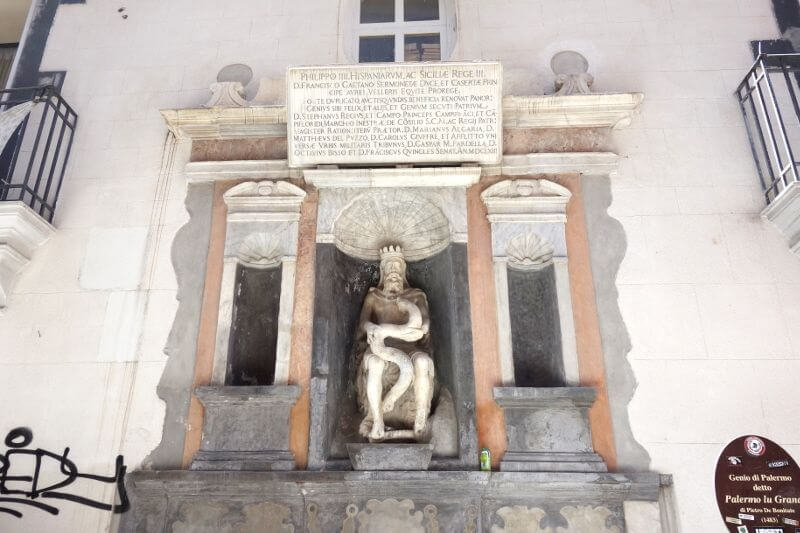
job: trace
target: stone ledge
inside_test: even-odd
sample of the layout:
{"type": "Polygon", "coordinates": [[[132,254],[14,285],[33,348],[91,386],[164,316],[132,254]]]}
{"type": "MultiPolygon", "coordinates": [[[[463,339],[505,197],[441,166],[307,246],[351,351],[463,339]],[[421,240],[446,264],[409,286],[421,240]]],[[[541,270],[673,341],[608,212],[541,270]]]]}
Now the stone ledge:
{"type": "Polygon", "coordinates": [[[48,223],[24,203],[17,201],[2,201],[0,205],[0,308],[5,307],[16,277],[32,258],[36,249],[45,243],[55,231],[54,227],[48,223]]]}
{"type": "Polygon", "coordinates": [[[565,453],[525,452],[506,452],[500,463],[500,471],[543,472],[607,472],[607,467],[601,456],[595,453],[565,453]]]}
{"type": "Polygon", "coordinates": [[[302,172],[288,167],[287,160],[246,160],[190,162],[184,167],[188,183],[195,183],[242,179],[251,180],[302,178],[302,172]]]}
{"type": "Polygon", "coordinates": [[[285,137],[287,133],[286,128],[286,106],[239,107],[222,107],[164,110],[160,111],[165,120],[170,131],[179,139],[187,138],[196,139],[228,139],[262,137],[285,137]]]}
{"type": "Polygon", "coordinates": [[[201,492],[206,495],[263,494],[266,487],[284,494],[289,493],[300,496],[304,490],[314,494],[340,494],[343,489],[349,492],[359,489],[366,494],[377,491],[379,487],[388,487],[398,491],[412,491],[421,495],[441,495],[443,490],[491,496],[512,494],[521,497],[532,495],[570,500],[582,493],[599,493],[611,498],[656,501],[662,481],[659,473],[550,472],[415,471],[304,471],[298,470],[282,472],[266,471],[253,472],[193,471],[135,471],[125,477],[131,490],[150,496],[170,494],[188,496],[201,492]]]}
{"type": "Polygon", "coordinates": [[[435,167],[361,168],[357,169],[333,168],[304,169],[303,174],[306,181],[318,188],[355,188],[378,187],[468,187],[478,182],[482,174],[480,166],[449,166],[447,167],[435,167]]]}
{"type": "Polygon", "coordinates": [[[560,96],[549,95],[545,96],[508,96],[503,99],[503,128],[518,128],[607,127],[619,129],[629,126],[634,112],[644,99],[643,93],[619,93],[599,94],[580,94],[560,96]]]}
{"type": "Polygon", "coordinates": [[[494,387],[493,396],[496,403],[504,408],[559,408],[563,407],[580,408],[589,408],[595,402],[596,392],[593,387],[555,387],[551,388],[531,387],[494,387]]]}
{"type": "Polygon", "coordinates": [[[300,394],[300,387],[296,385],[278,385],[274,386],[228,386],[222,387],[210,386],[196,387],[195,394],[204,405],[235,405],[246,404],[250,405],[267,404],[284,404],[293,405],[296,401],[300,394]]]}
{"type": "Polygon", "coordinates": [[[295,460],[293,455],[290,451],[280,450],[255,452],[251,451],[229,451],[225,452],[219,451],[199,451],[195,455],[190,466],[191,470],[212,471],[287,471],[295,469],[295,460]]]}
{"type": "Polygon", "coordinates": [[[487,165],[482,167],[482,175],[487,176],[515,176],[549,174],[563,174],[574,173],[588,175],[604,175],[615,176],[618,170],[620,157],[612,152],[561,152],[559,153],[534,153],[518,155],[505,155],[500,165],[487,165]]]}
{"type": "MultiPolygon", "coordinates": [[[[619,129],[630,125],[633,114],[645,97],[642,93],[623,93],[601,94],[597,93],[561,96],[547,95],[523,96],[505,96],[502,102],[503,128],[600,128],[605,127],[619,129]]],[[[285,105],[266,106],[193,108],[160,110],[168,127],[178,138],[200,139],[205,140],[287,136],[287,111],[285,105]]]]}
{"type": "Polygon", "coordinates": [[[190,530],[217,530],[220,523],[246,524],[238,529],[250,531],[291,531],[314,533],[325,531],[355,531],[358,522],[364,531],[518,531],[510,525],[534,527],[547,515],[551,521],[568,519],[568,531],[604,531],[603,526],[612,515],[618,524],[624,523],[623,507],[626,502],[647,502],[657,507],[660,481],[658,474],[647,473],[630,475],[601,473],[463,472],[395,472],[373,471],[347,472],[224,472],[173,471],[169,472],[135,472],[127,476],[126,483],[132,504],[132,511],[122,516],[121,531],[169,531],[177,525],[190,530]],[[423,526],[423,514],[428,522],[423,526]]]}

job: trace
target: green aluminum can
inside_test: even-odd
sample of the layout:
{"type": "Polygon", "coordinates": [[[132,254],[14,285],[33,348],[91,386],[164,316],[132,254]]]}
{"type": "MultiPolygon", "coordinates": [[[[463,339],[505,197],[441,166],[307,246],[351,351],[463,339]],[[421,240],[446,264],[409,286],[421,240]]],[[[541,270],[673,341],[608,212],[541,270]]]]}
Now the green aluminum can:
{"type": "Polygon", "coordinates": [[[491,471],[491,451],[485,447],[480,450],[480,471],[491,471]]]}

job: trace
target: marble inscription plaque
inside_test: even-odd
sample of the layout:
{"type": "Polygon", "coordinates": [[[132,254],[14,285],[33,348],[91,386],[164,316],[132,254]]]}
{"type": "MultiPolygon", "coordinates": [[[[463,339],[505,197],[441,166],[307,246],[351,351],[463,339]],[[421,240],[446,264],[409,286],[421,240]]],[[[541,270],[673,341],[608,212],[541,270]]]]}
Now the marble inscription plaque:
{"type": "Polygon", "coordinates": [[[290,68],[287,72],[289,163],[293,168],[320,164],[364,164],[434,162],[474,162],[487,164],[498,163],[502,152],[502,66],[496,62],[465,62],[461,63],[422,63],[309,67],[290,68]]]}

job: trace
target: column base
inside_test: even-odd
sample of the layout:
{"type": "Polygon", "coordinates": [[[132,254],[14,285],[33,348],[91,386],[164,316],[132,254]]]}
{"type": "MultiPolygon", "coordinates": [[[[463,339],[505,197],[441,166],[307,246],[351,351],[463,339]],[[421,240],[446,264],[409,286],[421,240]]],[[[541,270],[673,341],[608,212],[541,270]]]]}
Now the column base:
{"type": "Polygon", "coordinates": [[[601,456],[595,453],[571,453],[513,452],[507,452],[500,463],[500,471],[521,472],[608,472],[607,467],[601,456]]]}
{"type": "Polygon", "coordinates": [[[225,471],[290,471],[296,468],[295,458],[292,453],[288,451],[277,450],[275,451],[252,452],[240,451],[200,451],[196,453],[190,466],[190,470],[225,471]]]}
{"type": "Polygon", "coordinates": [[[203,435],[200,449],[193,458],[190,469],[195,470],[249,471],[283,471],[294,470],[296,466],[293,454],[289,450],[289,425],[290,411],[299,396],[300,390],[297,385],[277,385],[273,386],[253,386],[197,387],[195,394],[205,408],[203,435]]]}
{"type": "Polygon", "coordinates": [[[588,415],[588,411],[595,399],[596,391],[589,387],[558,387],[544,388],[522,387],[495,387],[494,399],[503,408],[508,442],[508,449],[500,463],[500,471],[531,472],[607,472],[607,466],[601,457],[594,452],[588,415]]]}

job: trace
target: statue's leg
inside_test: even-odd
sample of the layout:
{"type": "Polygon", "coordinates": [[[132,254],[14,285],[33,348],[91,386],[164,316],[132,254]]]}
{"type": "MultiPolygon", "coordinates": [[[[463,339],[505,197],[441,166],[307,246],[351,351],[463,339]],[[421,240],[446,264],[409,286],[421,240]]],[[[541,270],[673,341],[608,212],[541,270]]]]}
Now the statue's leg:
{"type": "Polygon", "coordinates": [[[369,407],[369,411],[372,419],[372,427],[369,437],[373,440],[382,440],[384,436],[384,426],[383,415],[381,409],[381,404],[383,388],[382,378],[386,363],[383,359],[373,354],[366,355],[367,375],[366,390],[369,407]]]}
{"type": "Polygon", "coordinates": [[[433,392],[434,372],[434,367],[433,362],[429,355],[423,352],[415,352],[412,356],[414,371],[413,387],[415,399],[416,410],[414,426],[414,431],[416,435],[420,436],[424,433],[430,411],[433,392]]]}
{"type": "Polygon", "coordinates": [[[394,408],[395,404],[410,386],[413,378],[413,367],[410,357],[398,349],[392,348],[385,348],[386,354],[392,353],[392,357],[382,357],[386,360],[397,365],[399,369],[398,379],[388,392],[383,400],[382,412],[385,413],[391,412],[394,408]]]}

